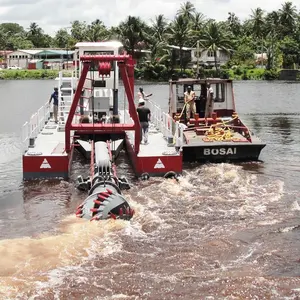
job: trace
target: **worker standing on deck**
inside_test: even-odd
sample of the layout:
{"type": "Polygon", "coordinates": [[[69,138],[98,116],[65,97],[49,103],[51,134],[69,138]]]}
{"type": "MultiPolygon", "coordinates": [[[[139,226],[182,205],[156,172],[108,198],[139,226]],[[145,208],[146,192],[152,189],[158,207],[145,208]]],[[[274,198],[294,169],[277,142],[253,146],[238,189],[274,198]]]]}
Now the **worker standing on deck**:
{"type": "Polygon", "coordinates": [[[145,107],[145,100],[141,98],[140,100],[139,98],[139,104],[137,110],[138,115],[141,126],[141,143],[144,138],[144,144],[148,144],[148,137],[149,123],[151,116],[151,112],[149,108],[145,107]]]}
{"type": "Polygon", "coordinates": [[[184,94],[184,100],[186,107],[186,113],[187,121],[189,121],[191,117],[191,113],[193,114],[193,118],[196,112],[195,100],[196,96],[194,90],[193,92],[191,86],[189,86],[188,85],[187,90],[184,94]]]}
{"type": "Polygon", "coordinates": [[[58,88],[56,87],[55,86],[54,91],[51,95],[49,101],[49,105],[51,102],[53,98],[53,112],[55,123],[58,123],[58,117],[57,119],[58,115],[58,88]]]}
{"type": "Polygon", "coordinates": [[[214,104],[213,100],[213,96],[214,92],[212,87],[211,86],[209,82],[207,85],[207,98],[205,114],[205,118],[211,117],[212,116],[213,108],[213,104],[214,104]]]}
{"type": "Polygon", "coordinates": [[[145,94],[142,87],[139,88],[138,96],[139,100],[142,99],[146,101],[148,101],[148,97],[152,96],[152,94],[145,95],[145,94]]]}

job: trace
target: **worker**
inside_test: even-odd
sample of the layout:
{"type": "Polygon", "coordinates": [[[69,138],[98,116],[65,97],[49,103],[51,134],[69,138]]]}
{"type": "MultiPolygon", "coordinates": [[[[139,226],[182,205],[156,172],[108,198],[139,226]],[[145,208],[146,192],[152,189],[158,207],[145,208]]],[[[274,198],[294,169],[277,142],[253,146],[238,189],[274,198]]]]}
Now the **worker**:
{"type": "Polygon", "coordinates": [[[195,100],[196,96],[194,90],[193,92],[191,86],[189,86],[188,85],[187,90],[184,94],[184,100],[186,108],[186,112],[187,122],[189,121],[191,117],[191,113],[193,114],[193,118],[196,112],[195,100]]]}
{"type": "Polygon", "coordinates": [[[138,97],[140,99],[142,99],[146,101],[148,100],[148,97],[152,96],[152,93],[147,95],[145,95],[145,94],[142,87],[139,88],[138,97]]]}
{"type": "Polygon", "coordinates": [[[151,112],[149,108],[145,107],[145,100],[141,98],[140,100],[139,98],[139,102],[137,110],[138,115],[141,126],[141,139],[140,137],[141,144],[144,139],[144,145],[148,144],[148,136],[149,126],[149,122],[151,118],[151,112]]]}
{"type": "Polygon", "coordinates": [[[211,83],[207,83],[207,98],[205,114],[205,118],[210,118],[212,117],[212,113],[214,108],[213,107],[214,102],[213,99],[214,93],[213,89],[210,84],[211,83]]]}
{"type": "Polygon", "coordinates": [[[58,88],[56,87],[54,87],[54,91],[51,95],[49,101],[49,105],[51,102],[53,98],[53,112],[54,118],[56,125],[58,122],[58,117],[57,119],[58,115],[58,88]]]}

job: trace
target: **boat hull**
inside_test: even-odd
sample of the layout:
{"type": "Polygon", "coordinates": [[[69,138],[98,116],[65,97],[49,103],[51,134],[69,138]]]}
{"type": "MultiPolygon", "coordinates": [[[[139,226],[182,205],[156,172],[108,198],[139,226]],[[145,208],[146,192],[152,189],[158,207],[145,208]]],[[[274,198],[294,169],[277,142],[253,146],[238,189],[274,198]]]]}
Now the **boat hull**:
{"type": "Polygon", "coordinates": [[[266,145],[264,144],[240,144],[234,143],[236,144],[216,145],[210,144],[212,145],[186,146],[183,147],[183,162],[219,162],[242,161],[257,161],[260,155],[261,151],[266,145]]]}

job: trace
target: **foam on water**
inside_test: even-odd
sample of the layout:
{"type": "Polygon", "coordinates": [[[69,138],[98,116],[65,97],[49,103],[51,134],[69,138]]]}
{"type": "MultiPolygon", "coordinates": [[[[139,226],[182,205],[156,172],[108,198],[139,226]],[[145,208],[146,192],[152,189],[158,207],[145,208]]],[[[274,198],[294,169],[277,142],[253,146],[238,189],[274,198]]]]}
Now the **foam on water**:
{"type": "MultiPolygon", "coordinates": [[[[265,271],[277,253],[266,251],[266,242],[273,243],[264,237],[264,244],[259,237],[264,231],[250,235],[243,231],[271,226],[276,226],[284,216],[274,210],[274,205],[280,205],[285,192],[283,183],[279,179],[261,183],[258,176],[244,170],[242,166],[219,164],[203,166],[192,171],[186,171],[178,181],[153,178],[145,182],[141,182],[123,194],[136,213],[131,221],[113,221],[89,222],[70,216],[64,219],[56,230],[56,234],[48,233],[35,238],[24,238],[12,240],[4,240],[0,242],[0,265],[4,266],[0,272],[0,296],[22,299],[32,297],[32,299],[59,299],[63,297],[94,299],[140,299],[148,298],[158,299],[162,295],[176,295],[180,289],[188,291],[189,299],[195,298],[200,288],[205,297],[224,294],[224,299],[232,296],[241,297],[252,291],[263,296],[266,286],[275,286],[270,295],[274,295],[283,289],[277,281],[270,278],[257,283],[257,287],[253,287],[253,278],[264,278],[265,271]],[[246,290],[238,290],[242,284],[246,290]]],[[[293,210],[286,208],[286,214],[293,210]]]]}

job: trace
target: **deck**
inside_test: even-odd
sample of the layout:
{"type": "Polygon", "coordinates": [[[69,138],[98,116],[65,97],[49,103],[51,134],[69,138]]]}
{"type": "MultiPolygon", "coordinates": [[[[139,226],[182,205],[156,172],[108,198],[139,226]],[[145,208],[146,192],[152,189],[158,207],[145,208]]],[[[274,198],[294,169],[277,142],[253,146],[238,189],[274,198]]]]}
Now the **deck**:
{"type": "Polygon", "coordinates": [[[203,135],[197,135],[195,131],[191,130],[189,131],[185,131],[184,134],[186,138],[187,143],[182,146],[185,147],[206,146],[224,146],[243,145],[247,145],[251,144],[253,145],[257,144],[261,144],[261,140],[258,138],[254,136],[252,136],[252,142],[250,142],[246,139],[239,133],[238,132],[234,132],[232,137],[231,140],[225,141],[206,141],[203,139],[207,136],[203,135]]]}
{"type": "Polygon", "coordinates": [[[35,140],[34,145],[29,147],[28,151],[23,155],[27,156],[35,155],[50,156],[66,156],[65,147],[65,135],[64,128],[60,129],[62,127],[55,123],[53,119],[50,119],[47,124],[43,127],[42,131],[38,134],[35,140]]]}

